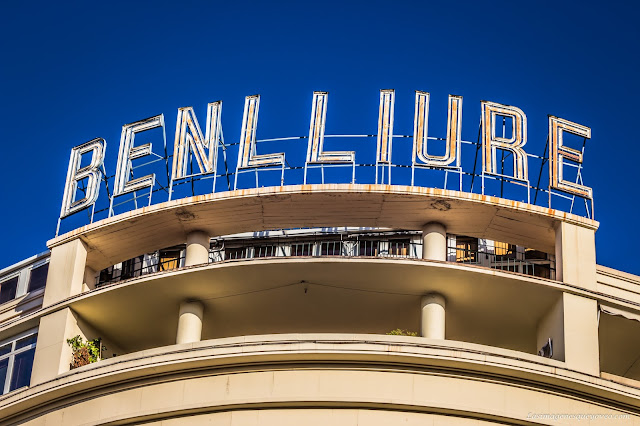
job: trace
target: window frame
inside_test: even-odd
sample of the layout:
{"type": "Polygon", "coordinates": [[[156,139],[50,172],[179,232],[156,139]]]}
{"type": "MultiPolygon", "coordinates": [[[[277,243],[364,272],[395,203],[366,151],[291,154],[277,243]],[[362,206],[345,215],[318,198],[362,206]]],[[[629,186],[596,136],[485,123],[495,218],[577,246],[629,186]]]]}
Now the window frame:
{"type": "MultiPolygon", "coordinates": [[[[35,350],[37,343],[38,328],[36,327],[15,335],[4,340],[0,341],[0,347],[1,347],[7,344],[11,344],[11,348],[10,353],[0,356],[0,362],[8,358],[7,372],[5,376],[5,381],[2,388],[2,396],[24,387],[20,387],[10,390],[14,366],[15,356],[32,349],[35,350]],[[32,335],[36,335],[36,342],[16,350],[15,347],[17,342],[32,335]]],[[[26,387],[30,386],[31,379],[29,377],[29,383],[26,387]]]]}
{"type": "MultiPolygon", "coordinates": [[[[46,283],[48,276],[49,272],[47,269],[47,275],[45,278],[45,282],[44,286],[38,289],[34,290],[30,290],[31,278],[33,270],[37,269],[50,263],[50,257],[48,257],[40,261],[34,263],[28,266],[27,271],[24,287],[24,294],[26,294],[40,290],[44,290],[46,287],[46,283]]],[[[16,297],[19,297],[17,292],[16,297]]]]}
{"type": "Polygon", "coordinates": [[[23,295],[21,289],[22,274],[22,270],[13,273],[5,276],[0,279],[0,293],[3,284],[14,279],[17,279],[16,284],[16,289],[14,297],[4,302],[0,303],[0,306],[4,305],[11,302],[15,300],[19,297],[23,295]]]}

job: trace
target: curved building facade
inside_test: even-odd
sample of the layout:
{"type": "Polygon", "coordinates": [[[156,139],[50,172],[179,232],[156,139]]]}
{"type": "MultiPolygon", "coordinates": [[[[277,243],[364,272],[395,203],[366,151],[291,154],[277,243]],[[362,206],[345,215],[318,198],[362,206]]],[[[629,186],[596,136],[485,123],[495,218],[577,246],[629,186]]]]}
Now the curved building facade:
{"type": "Polygon", "coordinates": [[[567,424],[637,424],[640,420],[640,278],[596,264],[594,236],[599,223],[579,216],[501,198],[448,190],[390,185],[331,184],[283,186],[223,192],[165,202],[107,218],[59,236],[47,243],[50,251],[0,271],[0,379],[4,378],[0,407],[0,424],[310,425],[567,424]],[[99,361],[71,369],[72,351],[67,341],[76,335],[88,340],[99,338],[104,348],[99,361]]]}

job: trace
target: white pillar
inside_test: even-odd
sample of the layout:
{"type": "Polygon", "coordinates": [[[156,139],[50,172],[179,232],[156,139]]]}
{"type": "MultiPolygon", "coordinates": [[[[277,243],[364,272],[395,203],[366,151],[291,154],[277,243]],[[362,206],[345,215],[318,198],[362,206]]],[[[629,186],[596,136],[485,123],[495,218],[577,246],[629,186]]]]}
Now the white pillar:
{"type": "Polygon", "coordinates": [[[200,231],[193,231],[187,235],[186,255],[185,260],[185,266],[190,266],[208,263],[209,257],[210,238],[207,233],[200,231]]]}
{"type": "Polygon", "coordinates": [[[176,341],[177,344],[196,342],[201,340],[203,314],[204,308],[202,303],[198,301],[186,301],[180,304],[178,327],[176,341]]]}
{"type": "Polygon", "coordinates": [[[445,299],[441,294],[435,293],[431,293],[422,297],[421,304],[421,335],[424,337],[434,339],[445,339],[445,299]]]}
{"type": "Polygon", "coordinates": [[[436,222],[430,222],[425,225],[422,230],[423,234],[422,236],[423,240],[423,259],[445,261],[447,249],[446,230],[445,226],[443,224],[436,222]]]}

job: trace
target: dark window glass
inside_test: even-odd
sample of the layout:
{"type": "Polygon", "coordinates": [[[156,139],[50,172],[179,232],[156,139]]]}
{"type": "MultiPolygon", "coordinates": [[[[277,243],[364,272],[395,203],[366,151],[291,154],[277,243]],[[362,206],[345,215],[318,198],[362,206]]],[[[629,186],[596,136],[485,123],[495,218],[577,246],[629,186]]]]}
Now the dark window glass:
{"type": "Polygon", "coordinates": [[[0,283],[0,303],[4,303],[11,300],[15,299],[17,285],[18,281],[18,276],[9,280],[0,283]]]}
{"type": "Polygon", "coordinates": [[[505,261],[508,259],[517,259],[517,249],[515,245],[496,241],[494,244],[494,252],[496,256],[496,261],[505,261]]]}
{"type": "Polygon", "coordinates": [[[180,251],[174,250],[161,250],[159,254],[159,265],[158,270],[161,271],[171,270],[175,269],[179,267],[180,257],[180,251]]]}
{"type": "Polygon", "coordinates": [[[140,275],[144,256],[140,256],[133,258],[126,261],[122,262],[121,280],[132,278],[140,275]]]}
{"type": "Polygon", "coordinates": [[[254,257],[275,257],[276,253],[277,247],[273,245],[266,245],[262,246],[258,246],[254,247],[254,257]]]}
{"type": "Polygon", "coordinates": [[[4,386],[5,384],[8,367],[8,363],[9,359],[8,358],[1,361],[0,362],[0,393],[1,395],[4,391],[4,386]]]}
{"type": "Polygon", "coordinates": [[[99,282],[101,283],[105,283],[110,281],[113,280],[113,273],[114,269],[112,265],[111,267],[101,270],[99,276],[99,282]]]}
{"type": "Polygon", "coordinates": [[[495,268],[500,270],[512,272],[519,272],[519,265],[517,264],[509,264],[505,265],[496,265],[495,268]]]}
{"type": "Polygon", "coordinates": [[[378,248],[379,241],[374,241],[360,240],[359,243],[359,256],[377,256],[379,251],[378,248]]]}
{"type": "Polygon", "coordinates": [[[237,259],[246,258],[246,251],[244,247],[233,247],[229,248],[225,248],[225,258],[228,259],[237,259]]]}
{"type": "Polygon", "coordinates": [[[321,254],[324,256],[341,256],[342,242],[338,241],[331,241],[329,242],[321,242],[321,254]]]}
{"type": "Polygon", "coordinates": [[[1,347],[0,348],[0,356],[2,356],[8,354],[10,351],[11,353],[11,343],[9,343],[1,347]]]}
{"type": "Polygon", "coordinates": [[[312,249],[314,243],[310,242],[311,243],[302,243],[292,244],[291,249],[291,256],[311,256],[313,251],[312,249]]]}
{"type": "Polygon", "coordinates": [[[532,265],[526,273],[530,275],[531,275],[543,278],[551,279],[552,277],[550,265],[542,264],[534,264],[536,265],[532,265]]]}
{"type": "Polygon", "coordinates": [[[549,256],[545,253],[534,249],[530,249],[528,248],[526,249],[525,250],[525,259],[529,260],[530,259],[543,260],[547,260],[549,256]]]}
{"type": "Polygon", "coordinates": [[[34,334],[21,339],[16,342],[16,345],[15,350],[28,346],[37,342],[37,334],[34,334]]]}
{"type": "Polygon", "coordinates": [[[31,270],[28,288],[29,292],[45,287],[48,271],[49,264],[47,263],[31,270]]]}
{"type": "Polygon", "coordinates": [[[477,263],[478,243],[478,239],[476,238],[461,236],[456,236],[456,262],[461,263],[477,263]]]}
{"type": "Polygon", "coordinates": [[[398,239],[396,240],[389,240],[389,255],[396,256],[410,256],[410,239],[398,239]]]}
{"type": "Polygon", "coordinates": [[[10,391],[29,385],[33,365],[33,361],[35,352],[35,348],[23,352],[15,355],[10,386],[10,391]]]}

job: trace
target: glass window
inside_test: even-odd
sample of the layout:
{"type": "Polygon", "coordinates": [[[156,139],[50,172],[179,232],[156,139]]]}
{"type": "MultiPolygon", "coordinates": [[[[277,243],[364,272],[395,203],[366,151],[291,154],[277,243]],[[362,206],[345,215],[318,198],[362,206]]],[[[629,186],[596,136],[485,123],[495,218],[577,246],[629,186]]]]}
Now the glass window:
{"type": "Polygon", "coordinates": [[[342,241],[327,241],[321,243],[321,256],[340,256],[342,249],[342,241]]]}
{"type": "Polygon", "coordinates": [[[3,394],[29,385],[31,376],[37,338],[37,333],[31,332],[27,332],[15,337],[12,341],[4,342],[0,347],[0,389],[3,394]]]}
{"type": "Polygon", "coordinates": [[[36,343],[37,337],[36,333],[32,335],[28,336],[16,341],[15,351],[16,350],[17,350],[36,343]]]}
{"type": "Polygon", "coordinates": [[[273,257],[277,256],[277,246],[273,245],[262,245],[258,246],[254,246],[254,257],[258,258],[259,257],[273,257]]]}
{"type": "Polygon", "coordinates": [[[113,280],[114,278],[114,267],[112,266],[107,268],[100,271],[99,278],[99,283],[107,283],[113,280]]]}
{"type": "Polygon", "coordinates": [[[291,249],[291,256],[313,256],[313,248],[314,242],[304,242],[300,243],[292,244],[291,249]]]}
{"type": "Polygon", "coordinates": [[[139,276],[141,275],[144,256],[142,255],[122,262],[121,280],[123,280],[139,276]]]}
{"type": "Polygon", "coordinates": [[[549,259],[547,253],[541,252],[541,251],[529,248],[525,248],[525,259],[545,260],[549,259]]]}
{"type": "Polygon", "coordinates": [[[477,263],[478,245],[478,239],[470,237],[462,236],[456,236],[456,262],[461,263],[477,263]]]}
{"type": "Polygon", "coordinates": [[[240,259],[245,258],[247,257],[246,250],[244,247],[228,247],[226,248],[225,249],[225,258],[228,259],[240,259]]]}
{"type": "Polygon", "coordinates": [[[411,244],[409,239],[394,239],[388,241],[389,247],[389,255],[394,256],[400,256],[405,257],[410,255],[410,246],[411,244]]]}
{"type": "Polygon", "coordinates": [[[1,283],[0,284],[0,303],[4,303],[14,299],[16,295],[16,291],[18,282],[18,278],[17,276],[1,283]]]}
{"type": "Polygon", "coordinates": [[[515,245],[496,241],[494,244],[494,250],[496,257],[496,261],[500,261],[508,259],[517,259],[517,250],[515,245]]]}
{"type": "Polygon", "coordinates": [[[29,385],[32,370],[35,351],[35,347],[33,348],[15,355],[14,360],[9,391],[11,391],[29,385]]]}
{"type": "Polygon", "coordinates": [[[45,287],[48,272],[49,262],[42,265],[31,270],[30,275],[28,287],[29,292],[45,287]]]}
{"type": "Polygon", "coordinates": [[[524,273],[531,275],[543,278],[551,279],[555,278],[553,273],[549,264],[530,264],[528,270],[524,273]]]}
{"type": "Polygon", "coordinates": [[[379,246],[379,241],[361,240],[359,243],[359,256],[377,256],[379,252],[378,244],[379,246]]]}
{"type": "MultiPolygon", "coordinates": [[[[1,360],[0,361],[0,384],[4,385],[6,381],[7,374],[9,363],[9,358],[5,358],[1,360]]],[[[4,387],[1,389],[3,394],[4,392],[4,387]]]]}
{"type": "Polygon", "coordinates": [[[161,250],[159,254],[159,261],[158,270],[161,271],[173,270],[179,267],[180,259],[180,250],[161,250]]]}

